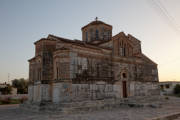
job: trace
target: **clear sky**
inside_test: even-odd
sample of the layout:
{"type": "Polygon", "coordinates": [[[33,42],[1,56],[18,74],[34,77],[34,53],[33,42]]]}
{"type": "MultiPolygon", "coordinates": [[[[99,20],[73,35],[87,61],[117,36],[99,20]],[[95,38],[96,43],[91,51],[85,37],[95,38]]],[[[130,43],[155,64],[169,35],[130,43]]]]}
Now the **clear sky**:
{"type": "Polygon", "coordinates": [[[8,72],[10,76],[9,80],[16,78],[28,78],[28,64],[27,60],[34,56],[34,47],[33,43],[43,37],[46,37],[51,34],[71,39],[81,39],[81,27],[92,21],[97,16],[101,20],[109,24],[113,25],[113,35],[123,31],[127,34],[132,34],[140,40],[142,41],[142,51],[149,57],[158,64],[159,74],[160,81],[175,80],[180,80],[180,9],[180,0],[0,0],[0,82],[8,81],[8,72]]]}

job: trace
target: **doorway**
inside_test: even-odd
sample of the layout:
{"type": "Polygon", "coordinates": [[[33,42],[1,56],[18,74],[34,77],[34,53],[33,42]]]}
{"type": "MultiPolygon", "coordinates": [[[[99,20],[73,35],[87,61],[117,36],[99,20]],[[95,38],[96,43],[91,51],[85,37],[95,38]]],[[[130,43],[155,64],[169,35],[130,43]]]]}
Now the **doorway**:
{"type": "Polygon", "coordinates": [[[126,83],[127,85],[126,81],[124,81],[122,82],[123,90],[123,98],[127,98],[127,87],[126,83]]]}

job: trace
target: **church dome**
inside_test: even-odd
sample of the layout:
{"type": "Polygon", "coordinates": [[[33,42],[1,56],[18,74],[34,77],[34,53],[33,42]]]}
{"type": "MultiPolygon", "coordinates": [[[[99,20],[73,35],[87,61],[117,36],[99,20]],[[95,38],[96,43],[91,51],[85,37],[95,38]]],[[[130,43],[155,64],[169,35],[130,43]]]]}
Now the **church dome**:
{"type": "Polygon", "coordinates": [[[99,41],[99,42],[104,41],[111,40],[112,36],[112,26],[108,24],[107,24],[104,22],[97,20],[97,19],[96,17],[95,21],[93,21],[81,28],[82,32],[82,40],[86,42],[99,41]]]}

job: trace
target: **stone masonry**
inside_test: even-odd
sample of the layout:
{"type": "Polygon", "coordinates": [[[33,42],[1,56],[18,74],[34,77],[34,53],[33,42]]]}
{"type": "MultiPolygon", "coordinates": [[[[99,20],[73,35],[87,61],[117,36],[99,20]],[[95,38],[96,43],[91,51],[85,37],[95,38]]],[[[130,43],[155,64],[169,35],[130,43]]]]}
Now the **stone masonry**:
{"type": "Polygon", "coordinates": [[[35,42],[35,57],[29,60],[29,78],[30,84],[28,90],[29,102],[47,102],[60,103],[82,101],[90,100],[117,99],[126,98],[136,96],[140,96],[159,95],[158,79],[158,75],[157,64],[150,59],[142,53],[141,47],[141,43],[138,39],[131,35],[126,35],[122,32],[112,37],[112,26],[101,21],[95,20],[90,23],[82,28],[82,40],[72,40],[59,37],[49,34],[47,38],[43,38],[35,42]]]}

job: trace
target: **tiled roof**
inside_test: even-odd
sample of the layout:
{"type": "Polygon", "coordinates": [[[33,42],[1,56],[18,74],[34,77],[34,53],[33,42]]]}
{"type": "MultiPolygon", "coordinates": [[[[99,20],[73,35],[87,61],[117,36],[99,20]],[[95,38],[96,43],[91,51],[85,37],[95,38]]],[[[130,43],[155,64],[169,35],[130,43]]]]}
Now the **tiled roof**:
{"type": "Polygon", "coordinates": [[[72,40],[60,37],[54,36],[55,35],[50,35],[49,34],[48,39],[54,39],[59,40],[66,43],[69,43],[80,46],[94,49],[98,49],[101,50],[102,49],[111,50],[111,49],[104,47],[100,47],[96,45],[94,45],[90,43],[85,43],[84,41],[78,40],[72,40]]]}

